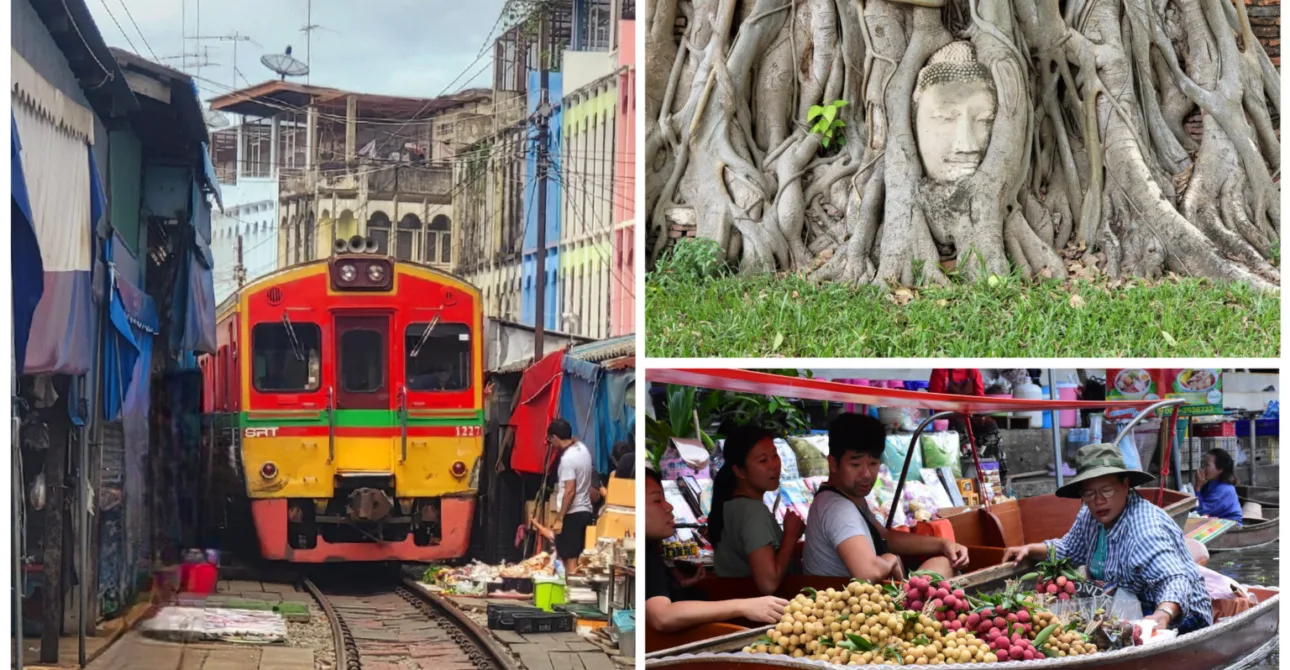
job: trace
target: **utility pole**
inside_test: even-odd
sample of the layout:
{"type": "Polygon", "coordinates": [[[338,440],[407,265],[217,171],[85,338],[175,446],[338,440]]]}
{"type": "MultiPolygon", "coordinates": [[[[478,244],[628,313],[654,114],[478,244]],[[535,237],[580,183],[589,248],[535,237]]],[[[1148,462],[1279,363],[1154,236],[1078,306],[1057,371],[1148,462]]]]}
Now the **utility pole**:
{"type": "Polygon", "coordinates": [[[236,260],[236,264],[234,270],[234,277],[239,290],[244,286],[246,277],[246,272],[243,261],[243,236],[239,233],[237,237],[236,260]]]}
{"type": "Polygon", "coordinates": [[[535,289],[534,363],[544,357],[544,337],[546,234],[547,176],[549,166],[548,125],[551,108],[549,100],[549,70],[547,57],[548,25],[547,17],[544,13],[541,18],[538,54],[540,77],[539,103],[534,117],[537,133],[537,153],[535,183],[537,191],[537,212],[535,289]]]}

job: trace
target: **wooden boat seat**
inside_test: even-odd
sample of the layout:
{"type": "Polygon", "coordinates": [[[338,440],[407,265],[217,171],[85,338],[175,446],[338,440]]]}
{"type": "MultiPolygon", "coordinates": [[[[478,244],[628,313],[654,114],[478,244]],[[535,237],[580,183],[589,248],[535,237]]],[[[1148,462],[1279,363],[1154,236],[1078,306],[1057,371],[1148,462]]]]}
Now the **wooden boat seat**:
{"type": "Polygon", "coordinates": [[[645,637],[646,643],[646,653],[652,653],[656,651],[674,648],[682,645],[714,638],[746,630],[746,627],[728,623],[713,623],[699,626],[677,633],[665,633],[652,629],[647,628],[645,637]]]}

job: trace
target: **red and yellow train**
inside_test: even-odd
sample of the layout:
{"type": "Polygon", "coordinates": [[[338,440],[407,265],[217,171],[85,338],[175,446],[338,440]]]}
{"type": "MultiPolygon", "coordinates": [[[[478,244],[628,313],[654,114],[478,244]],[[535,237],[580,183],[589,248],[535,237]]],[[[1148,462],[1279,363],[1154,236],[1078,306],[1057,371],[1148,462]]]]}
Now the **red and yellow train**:
{"type": "Polygon", "coordinates": [[[217,354],[203,358],[205,410],[224,426],[226,463],[237,490],[224,499],[248,509],[262,558],[302,563],[354,561],[434,561],[466,555],[475,510],[479,463],[483,447],[483,321],[479,291],[462,280],[424,266],[377,255],[370,239],[337,240],[334,256],[290,267],[247,284],[219,307],[217,354]]]}

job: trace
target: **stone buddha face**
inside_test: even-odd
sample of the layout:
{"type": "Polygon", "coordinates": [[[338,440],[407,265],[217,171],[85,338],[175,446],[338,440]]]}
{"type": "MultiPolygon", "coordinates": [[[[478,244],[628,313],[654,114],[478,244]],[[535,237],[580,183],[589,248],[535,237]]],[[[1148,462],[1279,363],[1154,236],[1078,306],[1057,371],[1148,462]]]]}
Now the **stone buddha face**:
{"type": "Polygon", "coordinates": [[[997,104],[994,84],[988,68],[975,60],[971,43],[954,41],[934,54],[920,73],[914,96],[916,141],[926,174],[935,181],[948,182],[962,180],[974,174],[982,161],[989,143],[997,104]]]}

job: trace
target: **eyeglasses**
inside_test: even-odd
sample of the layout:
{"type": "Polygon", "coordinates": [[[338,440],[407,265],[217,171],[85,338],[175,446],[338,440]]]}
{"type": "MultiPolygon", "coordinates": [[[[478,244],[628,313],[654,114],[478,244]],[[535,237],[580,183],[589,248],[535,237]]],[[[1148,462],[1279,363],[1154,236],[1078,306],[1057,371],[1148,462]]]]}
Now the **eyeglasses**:
{"type": "Polygon", "coordinates": [[[1081,497],[1085,503],[1089,503],[1098,498],[1109,501],[1116,492],[1116,489],[1111,487],[1105,487],[1099,490],[1084,492],[1081,497]]]}

